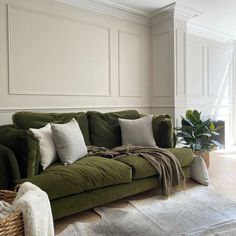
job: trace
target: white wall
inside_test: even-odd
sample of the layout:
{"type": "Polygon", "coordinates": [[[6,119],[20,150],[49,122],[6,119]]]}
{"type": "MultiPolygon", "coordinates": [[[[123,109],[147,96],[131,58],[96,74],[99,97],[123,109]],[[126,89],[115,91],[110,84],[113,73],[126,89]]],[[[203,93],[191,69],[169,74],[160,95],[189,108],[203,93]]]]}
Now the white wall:
{"type": "Polygon", "coordinates": [[[174,77],[174,24],[173,19],[167,19],[151,26],[151,64],[151,82],[152,86],[151,93],[151,112],[155,114],[170,114],[174,119],[175,111],[175,97],[174,90],[175,92],[174,77]]]}
{"type": "Polygon", "coordinates": [[[211,117],[216,120],[225,120],[226,124],[226,128],[227,144],[231,144],[234,143],[233,137],[234,137],[234,97],[234,78],[233,74],[234,66],[232,42],[220,42],[189,34],[187,35],[187,59],[186,70],[187,82],[186,86],[187,90],[187,107],[192,109],[195,108],[203,112],[205,119],[211,117]]]}
{"type": "Polygon", "coordinates": [[[143,113],[170,114],[177,125],[187,108],[196,108],[202,111],[206,118],[211,116],[215,119],[224,119],[227,125],[226,129],[230,142],[236,137],[236,126],[234,120],[236,109],[234,101],[236,88],[235,77],[236,59],[232,60],[232,43],[222,43],[187,33],[187,18],[183,15],[174,14],[173,9],[155,14],[150,19],[150,26],[135,22],[60,3],[52,0],[0,0],[0,124],[11,123],[11,116],[14,112],[22,110],[62,112],[67,111],[84,111],[89,110],[112,111],[127,109],[136,109],[143,113]]]}
{"type": "Polygon", "coordinates": [[[0,0],[0,124],[10,123],[12,113],[20,110],[53,111],[65,111],[96,110],[107,111],[127,109],[136,109],[146,113],[150,113],[150,68],[149,27],[141,24],[94,12],[47,0],[0,0]]]}

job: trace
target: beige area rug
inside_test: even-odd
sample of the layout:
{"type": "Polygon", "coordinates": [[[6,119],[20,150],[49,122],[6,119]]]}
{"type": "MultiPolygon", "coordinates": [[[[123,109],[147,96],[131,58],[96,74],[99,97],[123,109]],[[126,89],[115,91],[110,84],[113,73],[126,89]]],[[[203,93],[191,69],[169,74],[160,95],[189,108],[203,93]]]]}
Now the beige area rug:
{"type": "Polygon", "coordinates": [[[162,236],[168,235],[172,236],[179,235],[195,235],[193,236],[207,235],[236,236],[236,203],[227,199],[213,190],[213,188],[209,187],[197,186],[197,187],[184,191],[173,194],[168,200],[161,200],[160,196],[157,196],[142,200],[131,201],[129,207],[123,208],[116,208],[100,207],[95,209],[96,212],[101,215],[102,219],[100,221],[93,223],[87,223],[77,222],[70,225],[61,233],[57,236],[73,236],[77,235],[84,236],[133,236],[144,236],[142,235],[151,236],[162,236]]]}

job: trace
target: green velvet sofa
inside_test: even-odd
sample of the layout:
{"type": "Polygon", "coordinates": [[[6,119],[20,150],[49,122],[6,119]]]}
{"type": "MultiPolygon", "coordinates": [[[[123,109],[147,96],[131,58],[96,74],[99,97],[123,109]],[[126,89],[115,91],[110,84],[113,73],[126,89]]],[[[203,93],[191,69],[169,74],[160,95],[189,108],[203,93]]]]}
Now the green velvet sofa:
{"type": "MultiPolygon", "coordinates": [[[[136,110],[128,110],[119,112],[101,113],[95,111],[72,113],[44,113],[22,112],[15,113],[12,118],[13,124],[0,126],[0,171],[1,175],[0,184],[0,188],[11,189],[17,184],[27,181],[35,184],[48,193],[51,203],[54,220],[69,215],[131,195],[154,188],[159,187],[158,174],[155,168],[147,161],[144,158],[136,156],[127,156],[116,160],[95,156],[88,156],[81,159],[70,165],[66,166],[62,165],[59,161],[53,164],[43,171],[40,165],[40,155],[38,142],[33,136],[28,128],[40,128],[50,122],[63,123],[69,122],[73,118],[77,119],[87,145],[101,146],[111,148],[121,145],[121,132],[117,118],[136,119],[142,116],[136,110]]],[[[193,160],[193,156],[191,150],[178,148],[174,148],[174,136],[171,118],[167,115],[153,116],[153,132],[156,143],[159,147],[166,148],[173,153],[177,157],[187,178],[189,174],[189,167],[193,160]]]]}

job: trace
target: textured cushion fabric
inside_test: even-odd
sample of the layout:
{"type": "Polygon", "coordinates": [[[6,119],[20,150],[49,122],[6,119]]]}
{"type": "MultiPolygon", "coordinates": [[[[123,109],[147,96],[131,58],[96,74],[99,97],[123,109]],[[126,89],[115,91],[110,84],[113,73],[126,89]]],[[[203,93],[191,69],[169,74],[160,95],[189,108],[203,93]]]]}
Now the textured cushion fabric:
{"type": "Polygon", "coordinates": [[[14,153],[19,167],[21,179],[27,177],[28,165],[28,154],[27,150],[28,146],[27,141],[27,136],[25,131],[23,130],[16,129],[14,125],[2,125],[4,126],[0,126],[0,144],[2,144],[11,149],[14,153]]]}
{"type": "Polygon", "coordinates": [[[152,146],[152,147],[156,146],[156,143],[153,135],[152,122],[153,115],[149,115],[147,116],[133,120],[128,119],[124,119],[118,118],[121,129],[122,143],[122,145],[128,144],[131,144],[137,146],[152,146]]]}
{"type": "MultiPolygon", "coordinates": [[[[152,164],[142,157],[138,156],[134,156],[133,155],[129,156],[125,156],[117,159],[117,161],[120,161],[132,167],[132,178],[135,179],[150,177],[158,174],[157,170],[154,168],[152,164]]],[[[182,168],[189,167],[192,163],[194,159],[192,152],[190,149],[176,148],[172,149],[166,149],[168,150],[175,155],[175,156],[179,161],[182,168]]]]}
{"type": "Polygon", "coordinates": [[[41,158],[41,164],[44,171],[49,165],[50,165],[56,161],[57,157],[56,147],[54,142],[52,134],[51,126],[52,125],[48,124],[47,125],[39,129],[34,129],[30,128],[30,130],[38,141],[39,141],[39,147],[41,158]]]}
{"type": "Polygon", "coordinates": [[[190,167],[183,167],[182,169],[186,178],[189,178],[190,176],[190,167]]]}
{"type": "Polygon", "coordinates": [[[53,216],[54,219],[62,218],[62,217],[76,213],[89,209],[120,199],[134,194],[148,190],[154,188],[159,187],[159,181],[157,181],[156,176],[152,177],[136,180],[129,183],[120,184],[102,188],[91,191],[87,191],[82,193],[63,198],[52,200],[51,204],[53,216]]]}
{"type": "Polygon", "coordinates": [[[202,157],[200,156],[194,156],[194,160],[192,164],[190,166],[190,178],[194,180],[203,185],[209,186],[209,177],[207,168],[205,163],[202,157]]]}
{"type": "Polygon", "coordinates": [[[40,153],[39,142],[37,138],[36,139],[32,132],[28,130],[27,132],[26,130],[27,140],[27,145],[28,143],[27,150],[27,158],[28,162],[27,169],[27,177],[30,177],[38,174],[43,170],[41,164],[40,165],[41,159],[41,155],[40,153]]]}
{"type": "Polygon", "coordinates": [[[155,115],[154,117],[153,115],[153,120],[152,124],[153,128],[153,133],[156,143],[157,146],[163,148],[170,148],[174,147],[174,139],[173,126],[172,121],[169,115],[155,115]]]}
{"type": "Polygon", "coordinates": [[[87,154],[87,148],[81,131],[77,121],[73,118],[70,122],[63,124],[51,124],[52,135],[55,142],[57,151],[60,159],[63,164],[71,164],[80,158],[86,156],[87,154]]]}
{"type": "Polygon", "coordinates": [[[79,125],[84,137],[86,144],[86,145],[90,145],[89,136],[88,120],[87,117],[86,113],[82,112],[74,113],[49,113],[29,112],[18,112],[14,114],[13,113],[12,119],[14,124],[17,128],[26,130],[30,128],[34,128],[38,129],[43,127],[49,123],[68,123],[74,117],[79,124],[79,125]]]}
{"type": "Polygon", "coordinates": [[[187,167],[191,165],[194,159],[193,153],[192,153],[191,149],[185,148],[167,148],[167,150],[174,154],[179,161],[182,168],[185,167],[187,167]]]}
{"type": "Polygon", "coordinates": [[[131,167],[118,161],[101,157],[93,156],[81,158],[74,163],[66,166],[59,163],[51,165],[44,171],[39,175],[30,178],[24,179],[16,182],[21,183],[28,181],[36,185],[46,192],[49,196],[50,200],[60,198],[71,195],[107,186],[131,182],[132,180],[132,172],[131,167]]]}
{"type": "Polygon", "coordinates": [[[158,173],[151,163],[144,158],[139,156],[135,156],[129,155],[131,156],[126,156],[116,159],[116,160],[121,162],[131,167],[132,167],[132,177],[134,180],[148,177],[156,175],[158,175],[158,173]]]}
{"type": "Polygon", "coordinates": [[[111,148],[119,146],[122,144],[121,137],[121,133],[120,126],[118,120],[118,118],[129,119],[137,119],[139,118],[139,114],[137,111],[133,110],[127,110],[127,111],[104,113],[93,111],[91,111],[87,112],[87,113],[89,124],[90,140],[92,145],[96,146],[100,146],[108,148],[111,148]]]}
{"type": "Polygon", "coordinates": [[[18,166],[14,153],[7,147],[1,144],[0,145],[0,189],[13,189],[15,183],[14,182],[19,179],[20,179],[20,174],[18,166]]]}

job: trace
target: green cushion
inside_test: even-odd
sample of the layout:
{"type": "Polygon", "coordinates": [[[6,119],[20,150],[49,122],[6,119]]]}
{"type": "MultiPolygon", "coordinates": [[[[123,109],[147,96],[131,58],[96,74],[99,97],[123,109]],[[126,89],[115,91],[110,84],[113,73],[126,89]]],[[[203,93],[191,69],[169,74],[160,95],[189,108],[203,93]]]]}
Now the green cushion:
{"type": "Polygon", "coordinates": [[[30,128],[40,128],[44,126],[49,123],[65,123],[69,122],[72,118],[75,118],[79,124],[80,127],[84,137],[86,144],[86,145],[90,145],[89,136],[88,122],[86,113],[82,112],[74,113],[49,113],[29,112],[18,112],[14,114],[13,114],[12,118],[13,122],[17,128],[26,130],[30,128]]]}
{"type": "Polygon", "coordinates": [[[81,193],[58,199],[52,200],[51,203],[53,218],[56,219],[73,214],[105,204],[110,202],[116,200],[141,192],[160,186],[158,180],[156,176],[152,177],[136,180],[129,183],[115,185],[94,190],[81,193]]]}
{"type": "Polygon", "coordinates": [[[170,149],[166,149],[168,150],[176,156],[180,163],[181,167],[186,167],[190,166],[194,159],[193,154],[191,150],[192,149],[184,148],[172,148],[170,149]]]}
{"type": "Polygon", "coordinates": [[[14,186],[14,182],[19,179],[20,179],[20,174],[18,166],[14,153],[7,147],[1,144],[0,145],[0,189],[12,189],[14,186]]]}
{"type": "Polygon", "coordinates": [[[129,119],[137,119],[139,118],[139,114],[137,111],[133,110],[126,110],[126,111],[103,113],[92,111],[87,112],[89,123],[90,140],[92,145],[105,147],[110,148],[116,147],[122,145],[121,134],[120,126],[119,125],[118,118],[129,119]]]}
{"type": "Polygon", "coordinates": [[[189,178],[190,176],[190,167],[184,167],[182,168],[186,178],[189,178]]]}
{"type": "Polygon", "coordinates": [[[40,153],[39,142],[30,131],[27,130],[26,133],[28,146],[27,150],[28,152],[27,159],[28,157],[27,172],[27,177],[30,177],[38,174],[42,171],[42,167],[40,163],[41,157],[40,153]]]}
{"type": "Polygon", "coordinates": [[[21,179],[27,177],[28,160],[27,155],[28,157],[27,148],[28,146],[27,141],[27,137],[25,131],[23,130],[16,129],[14,125],[3,125],[5,126],[0,126],[0,144],[2,144],[11,149],[14,153],[19,167],[21,179]]]}
{"type": "Polygon", "coordinates": [[[117,161],[119,161],[128,165],[131,167],[132,167],[132,177],[133,179],[137,179],[144,178],[156,175],[158,175],[158,173],[151,163],[142,157],[138,156],[134,156],[130,155],[131,156],[125,156],[117,159],[117,161]]]}
{"type": "Polygon", "coordinates": [[[118,184],[132,182],[132,171],[130,167],[118,161],[101,157],[93,156],[89,156],[81,159],[70,165],[65,166],[59,163],[53,165],[49,167],[39,175],[29,178],[21,180],[17,183],[28,181],[38,186],[42,189],[48,193],[50,200],[59,198],[103,187],[118,184]]]}
{"type": "Polygon", "coordinates": [[[152,121],[153,129],[153,133],[157,146],[163,148],[169,148],[173,147],[174,140],[173,131],[173,126],[172,121],[169,115],[156,115],[154,116],[153,117],[153,123],[152,121]]]}
{"type": "MultiPolygon", "coordinates": [[[[128,165],[133,168],[132,169],[132,178],[135,179],[150,177],[158,174],[157,170],[154,168],[152,164],[142,157],[136,156],[125,156],[123,157],[117,159],[117,160],[128,165]]],[[[179,161],[182,168],[187,167],[189,167],[191,163],[192,163],[194,158],[191,149],[175,148],[173,149],[166,149],[168,150],[176,156],[176,157],[179,161]]]]}

